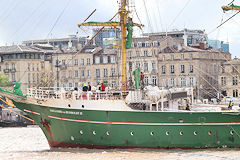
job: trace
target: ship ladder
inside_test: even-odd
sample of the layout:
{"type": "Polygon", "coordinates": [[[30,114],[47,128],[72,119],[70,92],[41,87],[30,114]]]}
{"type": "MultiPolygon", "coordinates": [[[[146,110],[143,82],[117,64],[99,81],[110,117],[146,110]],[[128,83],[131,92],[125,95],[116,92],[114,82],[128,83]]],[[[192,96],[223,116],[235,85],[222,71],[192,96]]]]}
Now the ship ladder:
{"type": "MultiPolygon", "coordinates": [[[[16,114],[32,122],[34,122],[34,120],[25,116],[18,113],[14,111],[9,108],[5,107],[2,105],[0,105],[0,107],[8,110],[11,112],[12,112],[16,114]]],[[[13,108],[14,108],[14,107],[1,98],[0,99],[1,101],[13,108]]]]}

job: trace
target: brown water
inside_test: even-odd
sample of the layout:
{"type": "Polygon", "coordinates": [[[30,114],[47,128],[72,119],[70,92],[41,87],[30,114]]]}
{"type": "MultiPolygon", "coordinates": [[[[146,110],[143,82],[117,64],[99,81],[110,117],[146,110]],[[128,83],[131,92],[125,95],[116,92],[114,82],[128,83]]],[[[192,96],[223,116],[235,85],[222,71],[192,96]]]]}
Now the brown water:
{"type": "Polygon", "coordinates": [[[40,128],[35,126],[23,128],[0,128],[0,160],[10,159],[15,160],[36,160],[40,159],[49,160],[75,160],[79,159],[84,160],[129,160],[135,159],[142,160],[150,159],[157,160],[161,159],[172,160],[240,160],[240,149],[219,149],[197,150],[161,150],[139,149],[112,149],[108,150],[98,149],[50,149],[43,133],[40,128]]]}

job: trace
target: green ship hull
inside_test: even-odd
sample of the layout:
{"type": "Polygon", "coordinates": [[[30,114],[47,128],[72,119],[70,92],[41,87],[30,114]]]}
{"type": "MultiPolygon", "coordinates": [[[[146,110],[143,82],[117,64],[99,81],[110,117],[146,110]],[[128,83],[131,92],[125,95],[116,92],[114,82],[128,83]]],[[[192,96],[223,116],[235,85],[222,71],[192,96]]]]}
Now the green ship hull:
{"type": "Polygon", "coordinates": [[[194,112],[190,111],[182,112],[159,112],[137,111],[102,111],[98,110],[70,109],[58,108],[14,102],[17,107],[27,113],[33,118],[43,131],[49,143],[50,147],[64,147],[107,148],[187,148],[211,148],[226,147],[235,148],[240,147],[240,118],[238,112],[194,112]]]}

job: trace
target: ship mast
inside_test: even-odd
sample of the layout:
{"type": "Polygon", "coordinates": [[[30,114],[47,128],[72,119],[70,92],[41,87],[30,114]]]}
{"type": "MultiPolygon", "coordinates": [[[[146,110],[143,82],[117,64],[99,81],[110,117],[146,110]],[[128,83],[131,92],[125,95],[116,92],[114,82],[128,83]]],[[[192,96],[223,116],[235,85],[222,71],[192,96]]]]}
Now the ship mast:
{"type": "Polygon", "coordinates": [[[112,27],[120,27],[121,29],[121,49],[122,55],[121,53],[122,65],[121,76],[122,90],[126,91],[127,87],[127,83],[126,64],[126,48],[130,48],[126,43],[127,26],[130,27],[136,26],[141,27],[145,25],[133,23],[131,18],[128,19],[128,15],[129,11],[126,9],[127,5],[126,0],[121,0],[121,5],[118,11],[118,13],[120,16],[120,22],[111,21],[103,22],[90,22],[79,24],[78,23],[78,27],[83,26],[93,26],[112,27]],[[129,47],[126,47],[127,46],[129,47]]]}
{"type": "Polygon", "coordinates": [[[121,0],[121,8],[119,10],[120,17],[121,33],[121,43],[122,59],[122,66],[121,75],[122,75],[121,77],[122,89],[125,91],[127,87],[127,83],[126,68],[126,29],[127,19],[128,11],[126,9],[126,0],[121,0]]]}

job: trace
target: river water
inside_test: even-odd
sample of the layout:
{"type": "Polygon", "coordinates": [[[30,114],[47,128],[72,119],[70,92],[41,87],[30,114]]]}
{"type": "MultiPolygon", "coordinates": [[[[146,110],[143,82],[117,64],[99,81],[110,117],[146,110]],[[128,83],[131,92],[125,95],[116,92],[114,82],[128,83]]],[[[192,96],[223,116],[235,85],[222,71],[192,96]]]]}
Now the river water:
{"type": "Polygon", "coordinates": [[[22,160],[20,159],[29,160],[36,160],[40,159],[49,160],[74,160],[78,159],[85,160],[129,160],[136,159],[143,160],[150,159],[157,160],[161,159],[172,160],[235,160],[240,160],[240,149],[217,149],[195,150],[162,150],[140,149],[112,149],[108,150],[98,149],[50,149],[43,133],[39,127],[35,126],[29,126],[31,127],[13,128],[0,128],[0,160],[16,160],[22,160]]]}

